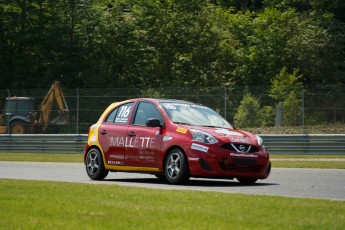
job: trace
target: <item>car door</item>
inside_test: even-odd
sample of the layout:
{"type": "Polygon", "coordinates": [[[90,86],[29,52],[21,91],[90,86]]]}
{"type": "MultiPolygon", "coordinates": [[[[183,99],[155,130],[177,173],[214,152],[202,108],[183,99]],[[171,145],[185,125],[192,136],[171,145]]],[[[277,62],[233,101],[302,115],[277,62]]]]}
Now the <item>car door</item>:
{"type": "Polygon", "coordinates": [[[127,137],[129,138],[125,155],[125,161],[126,165],[130,166],[139,167],[145,167],[158,168],[160,164],[158,161],[159,157],[162,153],[161,152],[162,135],[160,127],[150,127],[146,126],[147,119],[152,118],[157,118],[161,120],[161,123],[163,123],[163,119],[161,114],[157,108],[154,104],[148,101],[140,101],[136,107],[136,109],[133,115],[132,121],[128,128],[127,133],[127,137]]]}
{"type": "Polygon", "coordinates": [[[99,142],[103,149],[105,159],[105,163],[109,165],[119,165],[117,166],[125,165],[124,161],[126,148],[127,138],[127,131],[132,110],[134,107],[134,102],[130,102],[122,105],[116,108],[111,112],[109,114],[105,120],[105,122],[99,127],[98,132],[99,142]]]}

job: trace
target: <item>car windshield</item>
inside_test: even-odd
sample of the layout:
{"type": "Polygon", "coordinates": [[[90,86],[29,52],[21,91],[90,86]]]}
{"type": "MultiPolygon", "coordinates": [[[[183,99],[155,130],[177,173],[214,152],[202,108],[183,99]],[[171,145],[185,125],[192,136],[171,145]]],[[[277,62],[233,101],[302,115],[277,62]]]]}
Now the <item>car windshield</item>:
{"type": "Polygon", "coordinates": [[[226,120],[213,110],[207,107],[200,105],[190,103],[178,102],[162,102],[160,103],[168,115],[171,120],[175,123],[195,126],[214,127],[228,128],[232,129],[232,127],[226,120]]]}

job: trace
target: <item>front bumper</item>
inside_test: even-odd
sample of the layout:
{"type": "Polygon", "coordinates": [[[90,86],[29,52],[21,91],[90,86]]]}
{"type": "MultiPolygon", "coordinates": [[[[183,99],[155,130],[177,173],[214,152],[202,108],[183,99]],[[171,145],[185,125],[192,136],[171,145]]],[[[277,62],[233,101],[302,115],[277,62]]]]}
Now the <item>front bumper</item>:
{"type": "Polygon", "coordinates": [[[223,178],[229,179],[238,178],[264,179],[268,177],[270,173],[271,169],[271,164],[269,160],[269,155],[266,148],[257,149],[258,151],[249,153],[245,152],[234,152],[226,150],[222,148],[215,148],[213,149],[209,148],[208,152],[201,152],[197,150],[190,149],[187,153],[189,168],[191,177],[200,177],[223,178]]]}

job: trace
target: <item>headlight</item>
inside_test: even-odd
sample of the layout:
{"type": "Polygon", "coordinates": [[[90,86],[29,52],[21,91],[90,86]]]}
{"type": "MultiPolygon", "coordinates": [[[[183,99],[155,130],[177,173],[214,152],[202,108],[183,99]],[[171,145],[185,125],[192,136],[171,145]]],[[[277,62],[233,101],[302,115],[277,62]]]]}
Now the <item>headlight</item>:
{"type": "Polygon", "coordinates": [[[258,145],[262,147],[263,145],[263,140],[260,136],[256,135],[258,141],[258,145]]]}
{"type": "Polygon", "coordinates": [[[190,130],[190,131],[192,135],[192,139],[195,141],[196,141],[207,144],[213,144],[218,143],[218,140],[213,136],[205,132],[199,130],[191,129],[190,130]]]}

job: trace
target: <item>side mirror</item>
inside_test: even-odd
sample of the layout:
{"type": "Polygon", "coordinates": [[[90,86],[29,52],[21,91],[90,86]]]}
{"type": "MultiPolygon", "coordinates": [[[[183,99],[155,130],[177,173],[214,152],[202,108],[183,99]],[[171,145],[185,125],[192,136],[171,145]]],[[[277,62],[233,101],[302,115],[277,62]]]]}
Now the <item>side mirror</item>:
{"type": "Polygon", "coordinates": [[[146,125],[146,126],[151,127],[158,127],[163,128],[164,126],[159,119],[155,118],[149,118],[148,120],[147,118],[146,125]]]}

